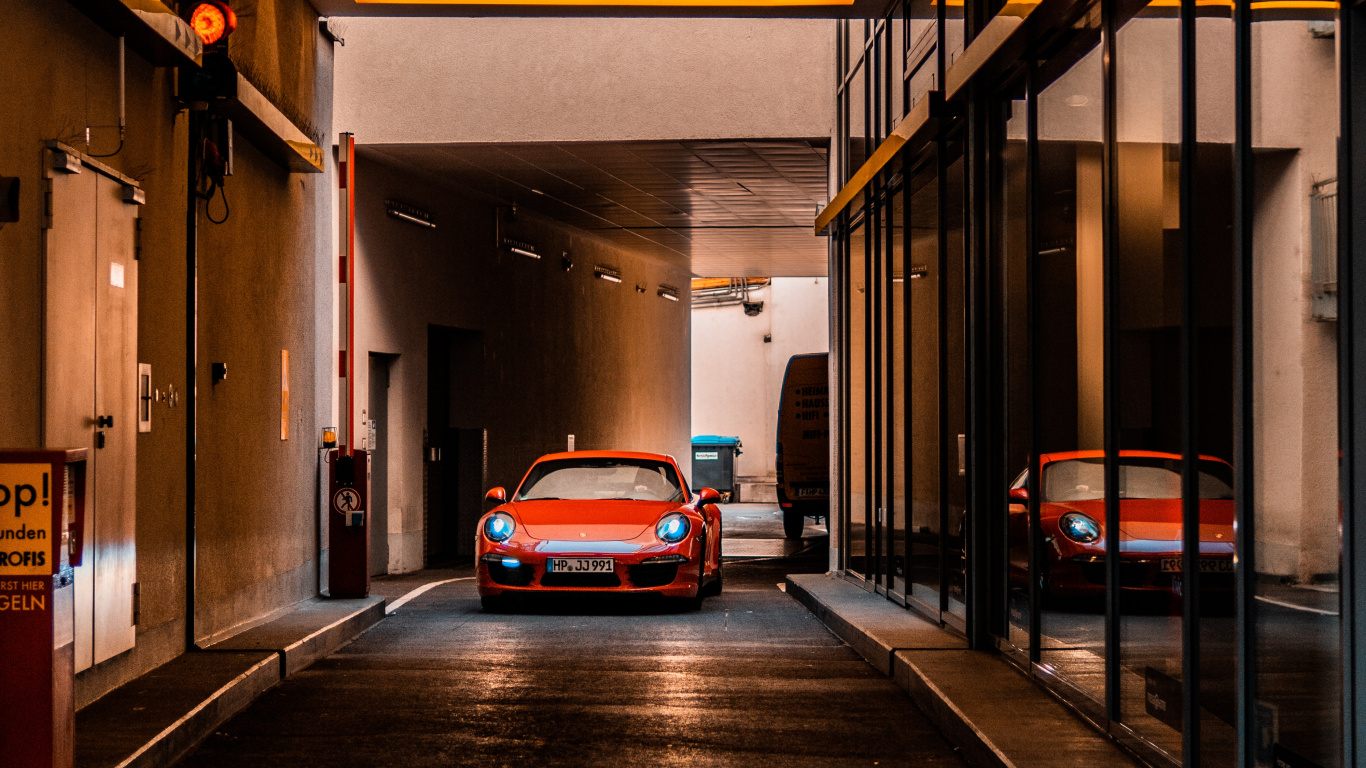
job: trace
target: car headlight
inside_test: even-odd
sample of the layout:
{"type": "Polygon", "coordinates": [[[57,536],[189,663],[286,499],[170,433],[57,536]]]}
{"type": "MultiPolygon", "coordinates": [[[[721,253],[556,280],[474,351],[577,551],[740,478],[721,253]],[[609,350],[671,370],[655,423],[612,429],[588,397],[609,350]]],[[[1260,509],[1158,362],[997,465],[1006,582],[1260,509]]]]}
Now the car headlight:
{"type": "Polygon", "coordinates": [[[659,539],[667,543],[677,543],[687,536],[690,529],[690,524],[686,516],[679,513],[672,513],[660,519],[656,527],[656,534],[659,539]]]}
{"type": "Polygon", "coordinates": [[[516,528],[515,522],[511,516],[502,512],[496,512],[488,517],[483,526],[485,536],[490,540],[496,542],[504,542],[512,536],[516,528]]]}
{"type": "Polygon", "coordinates": [[[1061,532],[1068,538],[1079,543],[1091,543],[1099,539],[1101,535],[1100,527],[1094,519],[1087,515],[1076,512],[1069,512],[1060,517],[1059,524],[1061,532]]]}

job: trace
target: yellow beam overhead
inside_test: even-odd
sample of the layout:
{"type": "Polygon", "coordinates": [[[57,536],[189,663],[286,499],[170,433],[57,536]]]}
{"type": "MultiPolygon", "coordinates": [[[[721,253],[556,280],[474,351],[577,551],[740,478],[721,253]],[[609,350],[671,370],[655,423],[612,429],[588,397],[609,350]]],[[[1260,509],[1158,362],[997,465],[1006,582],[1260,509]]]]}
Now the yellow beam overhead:
{"type": "Polygon", "coordinates": [[[818,215],[815,222],[815,234],[822,235],[835,217],[847,207],[908,142],[933,130],[942,110],[942,100],[938,91],[928,91],[844,186],[836,196],[818,215]]]}
{"type": "Polygon", "coordinates": [[[849,205],[908,142],[934,130],[944,101],[960,98],[967,83],[1016,36],[1024,21],[1044,0],[1010,0],[975,38],[945,75],[946,92],[932,91],[922,98],[816,218],[814,228],[817,235],[823,234],[835,217],[849,205]]]}

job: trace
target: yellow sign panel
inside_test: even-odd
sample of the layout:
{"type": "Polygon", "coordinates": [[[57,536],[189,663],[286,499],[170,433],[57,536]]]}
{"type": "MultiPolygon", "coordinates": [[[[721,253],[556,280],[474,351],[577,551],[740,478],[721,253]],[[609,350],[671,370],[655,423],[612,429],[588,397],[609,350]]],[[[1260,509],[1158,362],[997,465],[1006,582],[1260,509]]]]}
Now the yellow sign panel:
{"type": "Polygon", "coordinates": [[[0,464],[0,576],[48,575],[52,573],[51,559],[53,548],[51,536],[53,489],[50,464],[34,463],[30,464],[0,464]]]}

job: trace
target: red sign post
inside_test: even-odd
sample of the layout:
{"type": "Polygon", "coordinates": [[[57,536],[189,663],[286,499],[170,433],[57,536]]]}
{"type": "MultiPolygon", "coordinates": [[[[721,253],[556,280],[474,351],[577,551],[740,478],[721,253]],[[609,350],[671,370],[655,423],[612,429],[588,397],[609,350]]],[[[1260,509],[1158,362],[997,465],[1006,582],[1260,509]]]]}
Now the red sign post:
{"type": "Polygon", "coordinates": [[[338,170],[340,229],[338,328],[340,401],[342,410],[337,449],[329,452],[328,578],[330,596],[336,598],[360,598],[369,595],[369,490],[370,466],[368,450],[359,450],[355,427],[354,287],[355,283],[354,213],[355,209],[355,147],[353,134],[342,133],[338,144],[338,170]]]}
{"type": "Polygon", "coordinates": [[[333,450],[329,455],[329,489],[330,495],[328,576],[330,596],[334,598],[362,598],[367,596],[369,588],[370,504],[370,460],[368,450],[354,450],[349,457],[333,450]]]}

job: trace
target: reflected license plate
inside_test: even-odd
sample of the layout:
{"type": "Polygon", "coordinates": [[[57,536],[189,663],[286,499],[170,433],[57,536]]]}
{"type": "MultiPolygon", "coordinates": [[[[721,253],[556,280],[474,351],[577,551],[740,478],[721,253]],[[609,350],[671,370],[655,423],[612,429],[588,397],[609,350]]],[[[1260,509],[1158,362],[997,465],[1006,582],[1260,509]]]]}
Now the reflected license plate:
{"type": "MultiPolygon", "coordinates": [[[[1200,573],[1234,573],[1234,565],[1231,558],[1200,558],[1200,573]]],[[[1161,558],[1160,563],[1160,571],[1164,573],[1180,573],[1182,569],[1182,559],[1178,557],[1172,558],[1161,558]]]]}
{"type": "Polygon", "coordinates": [[[614,572],[614,558],[551,558],[546,560],[546,571],[558,573],[562,572],[583,573],[609,573],[614,572]]]}

